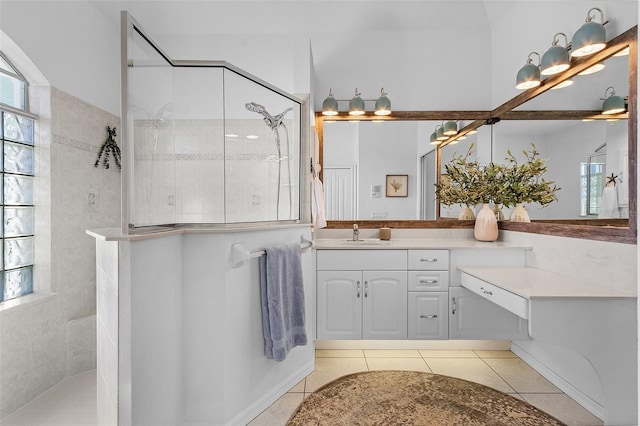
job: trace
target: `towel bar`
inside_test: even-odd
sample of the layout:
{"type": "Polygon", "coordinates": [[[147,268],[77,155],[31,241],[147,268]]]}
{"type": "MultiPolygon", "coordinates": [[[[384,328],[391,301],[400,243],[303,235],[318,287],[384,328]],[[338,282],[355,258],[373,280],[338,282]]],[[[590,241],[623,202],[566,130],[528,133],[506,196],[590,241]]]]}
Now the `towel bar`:
{"type": "MultiPolygon", "coordinates": [[[[252,258],[256,258],[266,254],[265,250],[261,250],[252,252],[247,251],[242,244],[233,244],[231,247],[231,266],[234,268],[241,266],[244,262],[252,258]]],[[[300,239],[300,250],[305,251],[312,246],[312,242],[301,236],[300,239]]]]}

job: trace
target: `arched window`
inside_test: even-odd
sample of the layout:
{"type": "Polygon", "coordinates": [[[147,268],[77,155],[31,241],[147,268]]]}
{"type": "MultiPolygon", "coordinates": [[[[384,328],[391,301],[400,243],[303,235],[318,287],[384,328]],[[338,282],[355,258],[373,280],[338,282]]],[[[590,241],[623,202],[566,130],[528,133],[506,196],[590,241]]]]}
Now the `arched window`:
{"type": "Polygon", "coordinates": [[[0,184],[0,198],[2,227],[0,234],[0,303],[33,292],[34,234],[34,118],[28,111],[28,83],[21,73],[14,67],[5,55],[0,52],[0,141],[1,145],[0,184]]]}

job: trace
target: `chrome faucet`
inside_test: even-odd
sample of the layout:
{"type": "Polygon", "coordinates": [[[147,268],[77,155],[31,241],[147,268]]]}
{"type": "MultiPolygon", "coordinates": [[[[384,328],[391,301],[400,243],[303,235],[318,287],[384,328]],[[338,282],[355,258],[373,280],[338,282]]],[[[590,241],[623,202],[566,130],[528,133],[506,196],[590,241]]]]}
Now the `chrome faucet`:
{"type": "Polygon", "coordinates": [[[358,241],[359,239],[359,231],[358,224],[353,224],[353,241],[358,241]]]}

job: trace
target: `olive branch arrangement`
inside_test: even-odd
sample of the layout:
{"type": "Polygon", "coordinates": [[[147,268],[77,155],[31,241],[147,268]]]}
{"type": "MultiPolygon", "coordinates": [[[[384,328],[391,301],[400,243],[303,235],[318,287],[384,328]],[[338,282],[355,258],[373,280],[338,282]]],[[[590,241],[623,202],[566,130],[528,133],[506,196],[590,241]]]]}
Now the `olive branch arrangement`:
{"type": "Polygon", "coordinates": [[[121,169],[121,152],[114,138],[117,135],[115,126],[113,129],[107,126],[108,138],[102,146],[98,155],[97,161],[93,164],[97,168],[104,153],[103,164],[106,169],[110,169],[109,158],[110,151],[118,168],[121,169]]]}

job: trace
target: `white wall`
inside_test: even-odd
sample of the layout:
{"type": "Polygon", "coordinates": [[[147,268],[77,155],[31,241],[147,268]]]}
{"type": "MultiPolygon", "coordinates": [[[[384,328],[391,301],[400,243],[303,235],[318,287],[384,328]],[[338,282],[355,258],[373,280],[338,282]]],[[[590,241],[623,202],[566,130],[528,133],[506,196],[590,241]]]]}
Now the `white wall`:
{"type": "Polygon", "coordinates": [[[261,311],[259,267],[257,258],[250,260],[238,267],[232,267],[230,260],[232,244],[241,244],[249,251],[261,250],[268,246],[300,242],[300,236],[311,239],[309,227],[298,227],[242,232],[174,235],[145,240],[119,243],[119,305],[120,346],[118,367],[120,372],[119,401],[119,424],[188,425],[204,425],[246,424],[312,371],[314,363],[315,307],[315,282],[312,250],[304,252],[301,259],[304,280],[307,345],[293,348],[284,361],[278,362],[265,358],[261,311]]]}

